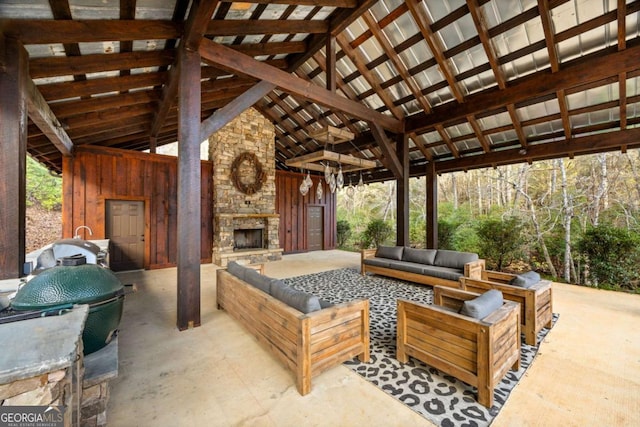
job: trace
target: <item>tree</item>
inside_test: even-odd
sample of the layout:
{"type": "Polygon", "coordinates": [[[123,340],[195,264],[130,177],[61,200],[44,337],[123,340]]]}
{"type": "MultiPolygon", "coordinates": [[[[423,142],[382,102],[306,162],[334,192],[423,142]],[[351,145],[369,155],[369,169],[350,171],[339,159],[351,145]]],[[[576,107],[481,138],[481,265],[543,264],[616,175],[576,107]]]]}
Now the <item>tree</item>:
{"type": "Polygon", "coordinates": [[[477,227],[477,234],[479,238],[480,251],[482,256],[499,271],[523,254],[522,253],[524,242],[522,238],[523,226],[520,220],[514,216],[501,219],[490,218],[480,221],[477,227]]]}
{"type": "Polygon", "coordinates": [[[62,205],[62,178],[51,174],[46,168],[31,157],[27,156],[26,202],[28,206],[38,204],[49,210],[60,210],[62,205]]]}
{"type": "Polygon", "coordinates": [[[337,239],[338,247],[343,247],[351,235],[351,226],[347,220],[338,220],[337,223],[337,239]]]}
{"type": "Polygon", "coordinates": [[[363,243],[363,248],[368,248],[372,246],[377,247],[385,243],[391,237],[393,233],[393,229],[389,224],[384,221],[380,219],[374,219],[368,224],[366,229],[363,234],[362,245],[363,243]]]}
{"type": "Polygon", "coordinates": [[[589,228],[577,243],[577,251],[588,261],[590,282],[597,287],[611,287],[616,288],[637,289],[640,278],[640,272],[637,267],[640,262],[640,234],[608,225],[600,225],[589,228]]]}

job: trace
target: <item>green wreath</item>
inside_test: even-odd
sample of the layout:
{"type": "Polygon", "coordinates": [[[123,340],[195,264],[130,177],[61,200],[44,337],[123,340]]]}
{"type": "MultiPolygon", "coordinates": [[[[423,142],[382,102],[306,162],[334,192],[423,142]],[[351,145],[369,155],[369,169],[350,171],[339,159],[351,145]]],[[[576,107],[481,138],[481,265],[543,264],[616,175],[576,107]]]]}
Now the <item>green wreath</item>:
{"type": "Polygon", "coordinates": [[[254,194],[261,189],[266,179],[266,172],[263,171],[262,166],[256,155],[250,152],[243,152],[234,159],[231,168],[231,178],[236,188],[241,192],[248,195],[254,194]],[[246,183],[242,182],[240,174],[240,167],[244,162],[248,162],[253,168],[253,182],[246,183]]]}

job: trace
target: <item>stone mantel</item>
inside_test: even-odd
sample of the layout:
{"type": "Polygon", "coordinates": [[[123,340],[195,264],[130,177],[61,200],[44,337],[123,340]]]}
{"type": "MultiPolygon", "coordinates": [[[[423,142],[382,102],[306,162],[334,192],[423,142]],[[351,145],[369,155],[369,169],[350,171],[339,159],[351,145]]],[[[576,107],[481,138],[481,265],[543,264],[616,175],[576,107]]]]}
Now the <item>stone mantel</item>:
{"type": "Polygon", "coordinates": [[[277,218],[281,215],[275,213],[271,214],[265,213],[218,213],[217,216],[225,218],[277,218]]]}

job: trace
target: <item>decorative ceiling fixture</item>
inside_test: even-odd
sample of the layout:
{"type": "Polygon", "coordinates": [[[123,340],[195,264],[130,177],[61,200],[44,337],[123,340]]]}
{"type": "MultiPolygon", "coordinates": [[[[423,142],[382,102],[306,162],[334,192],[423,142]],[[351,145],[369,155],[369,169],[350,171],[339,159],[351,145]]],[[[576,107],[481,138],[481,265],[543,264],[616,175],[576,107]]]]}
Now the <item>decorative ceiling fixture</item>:
{"type": "Polygon", "coordinates": [[[342,171],[351,171],[375,168],[378,164],[374,161],[365,159],[345,154],[341,154],[327,149],[329,144],[333,145],[338,143],[342,143],[353,139],[354,135],[350,131],[331,126],[327,126],[319,131],[308,134],[312,138],[320,141],[325,140],[325,149],[293,158],[285,161],[286,166],[291,167],[324,172],[326,181],[331,187],[331,182],[335,181],[335,186],[341,188],[344,186],[344,178],[342,171]]]}

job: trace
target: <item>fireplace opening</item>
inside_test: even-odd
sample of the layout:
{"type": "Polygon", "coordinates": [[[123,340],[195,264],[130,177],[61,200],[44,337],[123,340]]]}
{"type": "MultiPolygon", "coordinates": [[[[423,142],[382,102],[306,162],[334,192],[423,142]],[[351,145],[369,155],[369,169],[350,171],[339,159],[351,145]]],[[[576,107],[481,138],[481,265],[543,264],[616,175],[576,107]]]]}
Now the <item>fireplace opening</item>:
{"type": "Polygon", "coordinates": [[[238,229],[234,230],[234,251],[242,250],[257,249],[264,249],[263,240],[263,233],[264,229],[258,228],[260,229],[238,229]]]}

